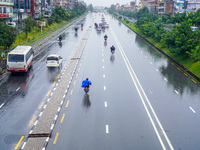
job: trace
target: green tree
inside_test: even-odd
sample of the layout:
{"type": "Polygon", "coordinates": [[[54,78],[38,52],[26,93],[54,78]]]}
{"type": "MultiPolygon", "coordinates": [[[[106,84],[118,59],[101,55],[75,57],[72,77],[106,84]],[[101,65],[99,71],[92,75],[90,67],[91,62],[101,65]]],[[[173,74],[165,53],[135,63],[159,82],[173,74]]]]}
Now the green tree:
{"type": "Polygon", "coordinates": [[[26,34],[26,39],[28,35],[28,32],[31,32],[32,28],[37,25],[37,23],[30,14],[28,18],[24,19],[25,27],[24,26],[23,30],[26,34]]]}
{"type": "Polygon", "coordinates": [[[91,4],[89,4],[87,8],[90,12],[91,11],[93,10],[93,5],[91,4]]]}
{"type": "Polygon", "coordinates": [[[1,28],[0,33],[0,45],[4,47],[6,49],[8,48],[12,45],[15,40],[17,33],[17,32],[16,28],[10,27],[6,25],[5,24],[0,22],[0,30],[1,28]]]}
{"type": "Polygon", "coordinates": [[[116,5],[111,5],[110,10],[111,12],[115,12],[116,11],[115,6],[116,5]]]}

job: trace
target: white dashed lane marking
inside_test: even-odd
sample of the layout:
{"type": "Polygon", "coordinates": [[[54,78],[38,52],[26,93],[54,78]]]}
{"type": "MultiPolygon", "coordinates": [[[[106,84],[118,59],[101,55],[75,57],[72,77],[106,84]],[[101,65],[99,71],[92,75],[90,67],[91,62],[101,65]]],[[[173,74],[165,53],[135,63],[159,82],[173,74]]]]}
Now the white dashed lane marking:
{"type": "Polygon", "coordinates": [[[107,107],[107,102],[105,101],[104,105],[105,103],[105,107],[107,107]]]}
{"type": "Polygon", "coordinates": [[[191,107],[189,107],[193,113],[196,113],[194,109],[191,107]]]}
{"type": "Polygon", "coordinates": [[[110,126],[106,125],[106,132],[108,135],[109,131],[109,127],[110,126]]]}
{"type": "Polygon", "coordinates": [[[17,91],[21,88],[19,87],[15,90],[17,91]]]}

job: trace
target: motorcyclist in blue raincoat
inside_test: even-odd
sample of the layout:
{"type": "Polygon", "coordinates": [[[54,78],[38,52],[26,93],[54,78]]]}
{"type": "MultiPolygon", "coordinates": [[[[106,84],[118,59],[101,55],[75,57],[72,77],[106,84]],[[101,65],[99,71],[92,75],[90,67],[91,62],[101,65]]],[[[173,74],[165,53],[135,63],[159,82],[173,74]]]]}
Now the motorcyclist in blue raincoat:
{"type": "Polygon", "coordinates": [[[88,80],[90,79],[86,78],[87,79],[82,82],[82,87],[85,87],[83,88],[88,87],[88,89],[91,84],[92,86],[92,82],[88,80]]]}

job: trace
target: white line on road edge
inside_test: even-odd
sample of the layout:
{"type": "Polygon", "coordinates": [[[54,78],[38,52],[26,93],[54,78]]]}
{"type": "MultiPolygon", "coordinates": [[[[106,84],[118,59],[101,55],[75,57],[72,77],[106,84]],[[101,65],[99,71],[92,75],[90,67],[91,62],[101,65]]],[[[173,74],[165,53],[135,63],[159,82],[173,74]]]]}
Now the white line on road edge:
{"type": "Polygon", "coordinates": [[[15,90],[17,91],[21,88],[19,87],[15,90]]]}
{"type": "Polygon", "coordinates": [[[116,42],[120,52],[128,70],[134,84],[136,88],[142,102],[148,116],[156,134],[158,138],[163,150],[166,150],[166,146],[165,146],[161,137],[155,124],[151,114],[150,111],[151,110],[152,113],[156,121],[156,123],[159,127],[159,131],[160,129],[162,132],[162,134],[165,138],[166,142],[167,142],[170,149],[173,150],[175,150],[174,149],[166,134],[166,133],[159,120],[151,104],[142,87],[131,65],[120,43],[112,29],[111,27],[111,32],[116,42]],[[147,107],[147,103],[149,107],[151,109],[149,110],[147,107]],[[146,104],[144,99],[145,98],[146,100],[146,104]],[[144,98],[143,97],[144,95],[144,98]]]}
{"type": "Polygon", "coordinates": [[[107,107],[107,102],[105,100],[105,107],[107,107]]]}
{"type": "Polygon", "coordinates": [[[169,81],[165,78],[164,79],[165,81],[169,81]]]}
{"type": "Polygon", "coordinates": [[[106,86],[104,86],[104,90],[106,90],[106,86]]]}
{"type": "Polygon", "coordinates": [[[1,104],[0,108],[1,108],[5,105],[3,104],[5,103],[1,104]]]}
{"type": "Polygon", "coordinates": [[[177,93],[175,94],[179,94],[179,92],[175,90],[173,90],[177,93]]]}
{"type": "Polygon", "coordinates": [[[195,111],[192,107],[188,107],[193,111],[191,112],[196,113],[195,111]]]}
{"type": "Polygon", "coordinates": [[[109,131],[109,127],[110,126],[106,125],[106,132],[108,135],[109,131]]]}

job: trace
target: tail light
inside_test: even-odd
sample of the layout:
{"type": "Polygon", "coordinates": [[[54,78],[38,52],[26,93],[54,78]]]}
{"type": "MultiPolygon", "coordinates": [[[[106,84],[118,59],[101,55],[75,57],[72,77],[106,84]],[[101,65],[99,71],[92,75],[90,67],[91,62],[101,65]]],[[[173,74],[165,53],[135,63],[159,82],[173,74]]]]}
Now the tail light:
{"type": "Polygon", "coordinates": [[[25,64],[24,66],[24,70],[26,68],[25,64]]]}

